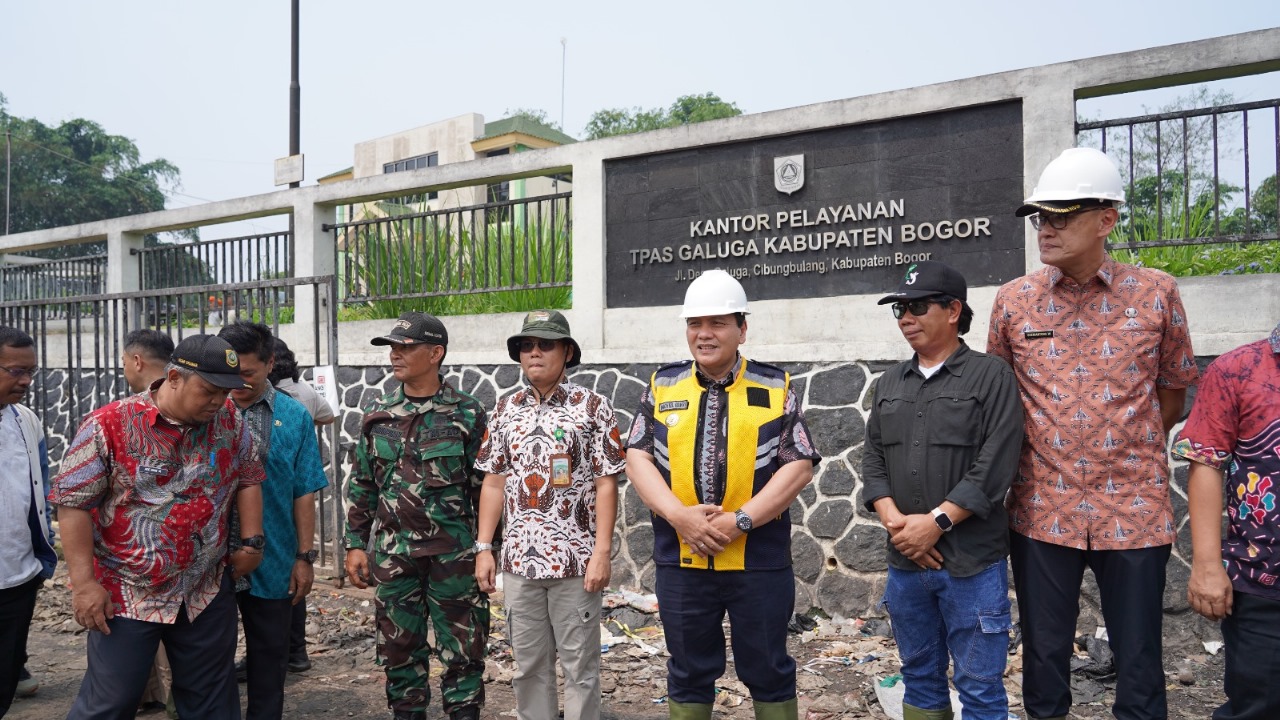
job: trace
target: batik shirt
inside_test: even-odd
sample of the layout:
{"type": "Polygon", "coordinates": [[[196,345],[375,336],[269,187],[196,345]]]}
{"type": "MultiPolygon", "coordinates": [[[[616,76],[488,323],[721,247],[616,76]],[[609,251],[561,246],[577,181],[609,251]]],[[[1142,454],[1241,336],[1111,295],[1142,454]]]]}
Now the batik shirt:
{"type": "Polygon", "coordinates": [[[583,576],[595,547],[596,519],[596,478],[622,473],[625,465],[622,445],[613,409],[605,397],[568,381],[559,385],[542,403],[533,389],[524,389],[499,400],[475,466],[482,472],[505,476],[504,500],[506,525],[503,536],[502,571],[534,579],[550,579],[583,576]],[[569,455],[570,483],[560,488],[553,484],[551,456],[569,455]]]}
{"type": "Polygon", "coordinates": [[[365,411],[356,448],[356,464],[348,486],[347,548],[366,549],[385,555],[432,556],[470,551],[475,541],[478,501],[482,476],[473,469],[486,426],[486,412],[476,399],[455,389],[442,379],[437,394],[422,401],[407,399],[402,387],[376,400],[365,411]]]}
{"type": "Polygon", "coordinates": [[[1277,502],[1280,480],[1280,325],[1276,326],[1269,339],[1245,345],[1218,358],[1209,366],[1199,387],[1192,412],[1173,449],[1173,454],[1226,473],[1228,532],[1223,547],[1224,564],[1236,590],[1280,601],[1280,509],[1277,502]]]}
{"type": "Polygon", "coordinates": [[[175,424],[162,416],[147,391],[94,410],[82,423],[61,464],[61,472],[54,478],[49,498],[53,504],[90,511],[93,519],[95,574],[100,584],[110,593],[116,615],[140,621],[174,623],[185,602],[188,620],[194,620],[217,595],[228,544],[228,513],[238,489],[262,483],[266,475],[248,426],[229,399],[208,423],[193,427],[175,424]]]}
{"type": "Polygon", "coordinates": [[[1081,549],[1120,550],[1166,545],[1175,540],[1164,429],[1156,390],[1185,388],[1198,378],[1185,312],[1173,277],[1159,271],[1118,263],[1108,257],[1094,276],[1082,286],[1052,266],[1002,285],[994,300],[987,351],[1009,362],[1019,383],[1025,414],[1026,431],[1019,471],[1009,496],[1010,528],[1018,533],[1043,542],[1081,549]]]}

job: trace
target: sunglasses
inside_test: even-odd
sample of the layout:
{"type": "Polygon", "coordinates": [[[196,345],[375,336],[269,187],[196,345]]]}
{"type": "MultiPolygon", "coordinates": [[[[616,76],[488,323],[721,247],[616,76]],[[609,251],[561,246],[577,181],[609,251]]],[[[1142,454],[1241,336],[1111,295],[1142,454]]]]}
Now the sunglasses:
{"type": "Polygon", "coordinates": [[[527,353],[532,352],[535,347],[544,353],[549,352],[556,348],[559,343],[559,340],[525,338],[520,340],[518,345],[520,353],[527,353]]]}
{"type": "Polygon", "coordinates": [[[1064,229],[1074,217],[1088,212],[1107,209],[1104,207],[1094,207],[1073,212],[1060,214],[1050,214],[1038,213],[1030,215],[1029,218],[1032,228],[1038,231],[1046,224],[1056,230],[1060,230],[1064,229]]]}
{"type": "Polygon", "coordinates": [[[891,305],[892,312],[896,319],[901,319],[908,312],[917,317],[925,315],[928,311],[930,305],[937,304],[945,307],[954,301],[935,298],[927,298],[904,302],[896,302],[891,305]]]}

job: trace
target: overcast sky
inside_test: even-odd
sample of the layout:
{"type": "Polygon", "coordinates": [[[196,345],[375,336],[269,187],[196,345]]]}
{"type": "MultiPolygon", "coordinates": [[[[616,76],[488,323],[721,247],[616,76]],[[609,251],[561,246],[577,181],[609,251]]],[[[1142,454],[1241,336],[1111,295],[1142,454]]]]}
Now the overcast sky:
{"type": "MultiPolygon", "coordinates": [[[[306,156],[306,182],[351,165],[354,143],[469,112],[499,120],[509,108],[539,108],[560,119],[562,38],[567,42],[563,123],[570,134],[579,135],[592,112],[605,107],[666,107],[677,96],[711,91],[753,113],[1057,62],[1280,26],[1278,0],[1072,3],[992,2],[713,2],[653,0],[646,2],[424,2],[420,0],[305,0],[301,20],[302,149],[306,156]]],[[[76,117],[87,117],[136,142],[146,160],[161,156],[181,168],[183,194],[172,197],[170,207],[272,191],[274,159],[288,154],[289,4],[288,0],[118,0],[11,0],[0,4],[0,87],[12,114],[53,124],[76,117]]],[[[1275,73],[1232,88],[1238,101],[1275,98],[1280,85],[1275,73]]],[[[213,229],[204,238],[225,236],[213,229]]]]}

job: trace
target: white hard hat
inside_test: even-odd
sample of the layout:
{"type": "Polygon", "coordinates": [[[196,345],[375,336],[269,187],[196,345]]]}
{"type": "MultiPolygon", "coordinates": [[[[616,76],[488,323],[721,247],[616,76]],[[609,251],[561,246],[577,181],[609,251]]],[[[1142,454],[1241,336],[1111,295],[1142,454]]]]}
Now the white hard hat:
{"type": "Polygon", "coordinates": [[[1044,211],[1060,213],[1069,212],[1081,206],[1105,204],[1114,206],[1125,202],[1123,183],[1119,171],[1107,155],[1093,148],[1069,148],[1046,166],[1033,192],[1015,214],[1020,217],[1044,211]],[[1074,201],[1087,201],[1080,204],[1074,201]]]}
{"type": "Polygon", "coordinates": [[[728,273],[720,269],[714,269],[705,272],[691,282],[687,289],[680,318],[714,316],[738,313],[747,314],[747,297],[740,283],[728,273]]]}

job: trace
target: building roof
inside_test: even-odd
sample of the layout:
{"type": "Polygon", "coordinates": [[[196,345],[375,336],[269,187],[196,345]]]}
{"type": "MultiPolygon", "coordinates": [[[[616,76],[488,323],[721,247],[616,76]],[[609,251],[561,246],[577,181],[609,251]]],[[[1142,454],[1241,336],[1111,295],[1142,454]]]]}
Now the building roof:
{"type": "Polygon", "coordinates": [[[525,116],[514,116],[485,124],[483,137],[476,140],[483,140],[513,133],[521,133],[562,145],[576,143],[576,139],[556,129],[525,116]]]}
{"type": "MultiPolygon", "coordinates": [[[[342,176],[351,176],[355,167],[348,167],[348,168],[331,173],[317,179],[317,183],[332,179],[338,179],[342,176]]],[[[341,178],[345,180],[349,178],[341,178]]]]}

